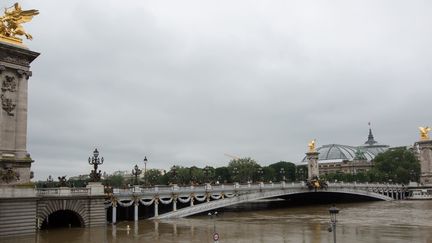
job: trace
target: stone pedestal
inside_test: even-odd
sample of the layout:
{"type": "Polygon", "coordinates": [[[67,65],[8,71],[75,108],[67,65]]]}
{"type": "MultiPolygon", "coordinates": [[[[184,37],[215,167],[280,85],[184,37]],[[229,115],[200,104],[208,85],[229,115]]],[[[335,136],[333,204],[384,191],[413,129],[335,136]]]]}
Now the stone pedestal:
{"type": "Polygon", "coordinates": [[[423,184],[432,184],[432,140],[424,140],[426,141],[421,141],[417,142],[418,146],[419,154],[420,165],[421,167],[420,182],[423,184]]]}
{"type": "Polygon", "coordinates": [[[27,102],[28,96],[27,94],[28,80],[31,75],[30,64],[39,54],[25,48],[0,42],[0,102],[1,106],[0,113],[0,185],[11,185],[27,183],[31,180],[30,166],[33,161],[27,151],[27,102]]]}
{"type": "Polygon", "coordinates": [[[308,179],[311,179],[315,177],[319,177],[319,173],[318,158],[319,153],[317,152],[309,152],[307,153],[306,153],[308,164],[308,179]]]}
{"type": "Polygon", "coordinates": [[[89,182],[86,188],[90,189],[90,195],[94,196],[97,195],[104,195],[104,187],[101,182],[89,182]]]}

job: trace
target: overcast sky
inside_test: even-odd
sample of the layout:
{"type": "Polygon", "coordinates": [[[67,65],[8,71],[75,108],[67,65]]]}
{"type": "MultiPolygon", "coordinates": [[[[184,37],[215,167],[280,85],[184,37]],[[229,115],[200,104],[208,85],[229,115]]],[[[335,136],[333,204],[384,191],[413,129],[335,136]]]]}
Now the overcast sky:
{"type": "MultiPolygon", "coordinates": [[[[303,158],[309,140],[316,138],[318,146],[331,143],[358,145],[366,142],[370,120],[377,141],[391,146],[410,145],[419,138],[417,126],[432,125],[431,103],[432,99],[432,5],[431,1],[320,1],[223,1],[183,1],[45,0],[19,1],[24,9],[38,9],[41,13],[24,26],[35,40],[25,42],[30,49],[42,53],[32,64],[33,75],[29,81],[28,149],[35,162],[32,166],[37,180],[49,176],[86,174],[92,169],[86,161],[96,146],[105,160],[101,171],[131,170],[135,164],[142,166],[144,155],[148,158],[147,168],[167,169],[174,164],[186,166],[225,166],[230,160],[225,153],[254,159],[264,166],[281,160],[297,162],[303,158]]],[[[2,1],[2,7],[11,6],[15,1],[2,1]]]]}

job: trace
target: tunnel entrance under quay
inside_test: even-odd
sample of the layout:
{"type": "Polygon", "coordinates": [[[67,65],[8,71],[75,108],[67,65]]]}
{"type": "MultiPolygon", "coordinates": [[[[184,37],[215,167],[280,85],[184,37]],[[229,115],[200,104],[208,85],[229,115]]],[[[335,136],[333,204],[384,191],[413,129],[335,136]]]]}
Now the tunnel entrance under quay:
{"type": "Polygon", "coordinates": [[[42,223],[40,229],[43,230],[57,228],[69,228],[84,227],[84,222],[80,215],[77,213],[71,210],[60,210],[52,213],[45,218],[42,223]]]}

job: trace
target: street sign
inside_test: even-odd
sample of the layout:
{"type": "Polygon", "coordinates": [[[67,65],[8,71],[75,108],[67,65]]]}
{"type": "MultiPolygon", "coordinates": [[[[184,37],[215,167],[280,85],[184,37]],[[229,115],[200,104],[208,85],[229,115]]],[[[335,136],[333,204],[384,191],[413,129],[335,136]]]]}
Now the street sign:
{"type": "Polygon", "coordinates": [[[219,235],[216,231],[213,235],[213,237],[214,243],[218,243],[219,237],[219,235]]]}

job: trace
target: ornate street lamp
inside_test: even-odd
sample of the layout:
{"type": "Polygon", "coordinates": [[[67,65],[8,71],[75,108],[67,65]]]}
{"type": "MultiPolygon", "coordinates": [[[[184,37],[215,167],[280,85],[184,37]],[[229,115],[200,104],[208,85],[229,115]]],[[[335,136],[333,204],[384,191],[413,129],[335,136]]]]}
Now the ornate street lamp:
{"type": "MultiPolygon", "coordinates": [[[[213,213],[209,212],[208,215],[211,219],[216,219],[216,218],[218,214],[218,212],[216,211],[213,213]]],[[[214,222],[214,232],[213,230],[214,234],[216,231],[216,227],[215,220],[213,220],[214,222]]]]}
{"type": "Polygon", "coordinates": [[[233,173],[232,171],[234,177],[233,180],[236,180],[234,179],[238,180],[238,176],[239,172],[237,168],[238,167],[234,167],[233,169],[233,173]]]}
{"type": "Polygon", "coordinates": [[[177,182],[176,178],[177,180],[177,169],[175,165],[172,167],[172,174],[173,180],[173,184],[176,184],[177,182]]]}
{"type": "Polygon", "coordinates": [[[329,233],[330,232],[333,232],[333,235],[334,243],[336,243],[336,225],[337,219],[336,217],[339,212],[339,209],[334,206],[336,205],[333,205],[330,209],[329,207],[330,219],[331,227],[328,228],[329,233]]]}
{"type": "Polygon", "coordinates": [[[257,172],[260,180],[261,180],[262,183],[263,181],[263,176],[264,172],[262,168],[260,167],[257,172]]]}
{"type": "Polygon", "coordinates": [[[298,170],[296,167],[297,173],[296,178],[297,176],[296,180],[301,181],[302,181],[303,168],[302,170],[302,168],[298,168],[298,170]]]}
{"type": "Polygon", "coordinates": [[[213,234],[213,238],[214,242],[218,242],[219,238],[219,235],[216,230],[216,218],[218,214],[218,213],[216,210],[213,214],[210,212],[209,211],[208,215],[213,221],[214,225],[213,234]]]}
{"type": "Polygon", "coordinates": [[[148,185],[147,184],[147,179],[146,170],[146,166],[148,159],[147,161],[146,155],[143,161],[145,166],[144,167],[144,186],[148,185]]]}
{"type": "Polygon", "coordinates": [[[135,185],[139,185],[138,178],[138,177],[142,172],[141,168],[140,170],[138,166],[139,165],[135,165],[133,170],[132,171],[132,175],[136,176],[135,177],[135,185]]]}
{"type": "Polygon", "coordinates": [[[89,157],[88,161],[90,165],[93,165],[93,169],[90,174],[90,181],[95,182],[96,182],[100,181],[101,177],[101,170],[97,171],[99,165],[102,165],[104,161],[104,159],[103,157],[99,158],[99,153],[97,149],[98,148],[96,148],[93,153],[93,157],[91,158],[89,157]]]}
{"type": "Polygon", "coordinates": [[[207,183],[208,182],[209,184],[209,168],[207,165],[204,169],[205,182],[207,183]]]}
{"type": "Polygon", "coordinates": [[[151,183],[154,187],[156,185],[158,177],[157,179],[156,175],[154,175],[151,177],[152,183],[151,183]]]}
{"type": "Polygon", "coordinates": [[[51,175],[49,175],[49,177],[47,179],[47,187],[52,187],[53,181],[53,179],[51,175]]]}
{"type": "Polygon", "coordinates": [[[280,171],[281,177],[281,181],[285,181],[285,172],[284,168],[281,168],[280,171]]]}

